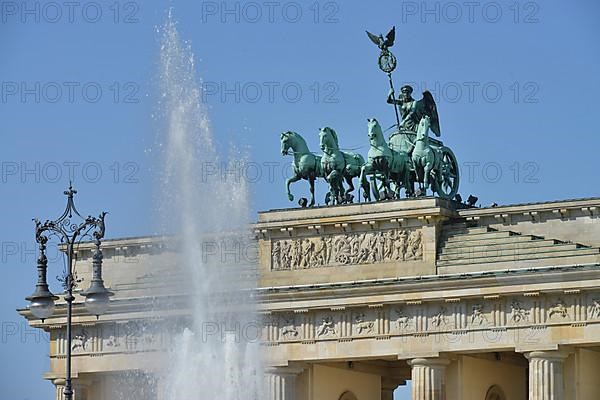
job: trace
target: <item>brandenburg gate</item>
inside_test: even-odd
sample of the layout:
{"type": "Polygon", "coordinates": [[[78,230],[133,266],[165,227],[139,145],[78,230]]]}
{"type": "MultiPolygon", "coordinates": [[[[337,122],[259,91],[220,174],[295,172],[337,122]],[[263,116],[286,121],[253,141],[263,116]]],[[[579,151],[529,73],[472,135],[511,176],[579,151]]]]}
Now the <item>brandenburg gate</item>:
{"type": "MultiPolygon", "coordinates": [[[[484,208],[467,208],[454,201],[430,197],[416,199],[326,207],[277,210],[260,213],[253,228],[260,250],[258,289],[262,331],[261,340],[267,359],[268,400],[392,399],[393,390],[411,380],[413,400],[525,399],[534,400],[549,399],[588,400],[600,398],[595,372],[600,368],[600,199],[571,200],[484,208]]],[[[105,280],[115,294],[109,314],[97,320],[83,312],[82,298],[76,295],[73,340],[75,398],[90,400],[105,400],[117,398],[110,390],[128,371],[149,379],[171,337],[161,326],[167,318],[184,314],[170,285],[177,275],[169,261],[174,250],[157,237],[109,240],[105,242],[105,280]],[[172,297],[168,311],[152,312],[145,293],[151,290],[172,297]]],[[[44,321],[36,320],[26,308],[20,311],[32,325],[50,332],[50,369],[45,377],[55,383],[59,400],[64,382],[65,314],[59,303],[56,315],[44,321]]],[[[91,278],[92,243],[78,251],[83,280],[91,278]]],[[[133,391],[125,398],[159,398],[148,393],[139,397],[133,391]]]]}

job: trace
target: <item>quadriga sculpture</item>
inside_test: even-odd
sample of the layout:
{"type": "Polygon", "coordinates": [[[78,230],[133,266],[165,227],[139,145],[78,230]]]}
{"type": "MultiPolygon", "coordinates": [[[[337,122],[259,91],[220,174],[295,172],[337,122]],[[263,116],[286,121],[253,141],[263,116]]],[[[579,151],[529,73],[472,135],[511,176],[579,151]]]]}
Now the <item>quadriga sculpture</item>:
{"type": "Polygon", "coordinates": [[[453,199],[458,190],[459,180],[458,164],[452,151],[438,140],[430,139],[428,134],[431,126],[431,116],[425,115],[420,120],[416,133],[404,132],[395,135],[402,140],[403,146],[392,147],[386,142],[380,125],[375,118],[368,119],[368,128],[369,148],[367,162],[360,154],[340,151],[337,133],[330,127],[321,128],[319,132],[320,146],[324,154],[320,156],[311,153],[303,137],[295,132],[288,131],[281,134],[281,153],[286,156],[292,150],[294,159],[293,166],[293,176],[286,180],[286,188],[289,200],[293,202],[294,198],[290,191],[290,184],[302,179],[309,181],[311,197],[309,205],[305,200],[303,205],[313,206],[315,202],[314,185],[316,179],[320,177],[325,179],[329,185],[329,191],[325,200],[326,204],[340,204],[352,202],[353,178],[360,176],[360,182],[365,200],[370,202],[372,194],[375,200],[399,199],[401,188],[405,189],[407,197],[415,196],[414,187],[416,182],[419,186],[419,195],[425,195],[428,189],[442,198],[453,199]],[[410,153],[401,149],[408,148],[410,153]],[[345,189],[344,182],[349,186],[345,189]]]}

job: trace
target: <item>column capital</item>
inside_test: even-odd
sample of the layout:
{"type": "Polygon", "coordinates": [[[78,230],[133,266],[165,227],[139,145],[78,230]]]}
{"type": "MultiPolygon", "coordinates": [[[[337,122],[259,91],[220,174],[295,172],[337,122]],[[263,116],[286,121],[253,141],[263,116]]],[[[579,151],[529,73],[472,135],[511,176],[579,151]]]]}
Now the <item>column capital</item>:
{"type": "Polygon", "coordinates": [[[543,351],[532,351],[523,353],[528,360],[537,359],[551,360],[562,361],[569,357],[569,353],[568,352],[556,350],[551,350],[549,351],[545,350],[543,351]]]}
{"type": "Polygon", "coordinates": [[[444,367],[450,364],[450,360],[446,358],[442,357],[437,357],[433,358],[416,358],[408,360],[407,363],[411,366],[419,366],[440,367],[444,367]]]}
{"type": "Polygon", "coordinates": [[[412,400],[446,400],[446,386],[445,382],[446,366],[450,364],[450,360],[442,357],[434,358],[415,358],[408,361],[412,369],[411,373],[412,383],[412,400]]]}
{"type": "Polygon", "coordinates": [[[529,400],[546,400],[563,399],[565,390],[563,365],[565,360],[568,356],[567,352],[553,350],[549,351],[532,351],[524,354],[529,361],[529,400]]]}

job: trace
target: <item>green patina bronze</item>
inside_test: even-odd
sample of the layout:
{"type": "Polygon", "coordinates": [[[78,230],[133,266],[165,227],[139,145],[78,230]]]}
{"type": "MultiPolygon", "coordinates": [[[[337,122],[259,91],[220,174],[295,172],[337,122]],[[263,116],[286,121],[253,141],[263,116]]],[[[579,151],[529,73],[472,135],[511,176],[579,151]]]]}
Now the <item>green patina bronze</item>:
{"type": "Polygon", "coordinates": [[[395,42],[395,27],[385,35],[375,35],[367,31],[367,35],[379,48],[378,66],[388,77],[390,87],[386,101],[394,107],[396,123],[388,141],[386,141],[381,126],[375,118],[368,119],[368,130],[369,148],[366,162],[360,154],[341,151],[338,136],[334,129],[329,127],[321,128],[319,132],[320,147],[323,153],[320,157],[310,152],[305,140],[298,134],[290,131],[281,134],[281,154],[288,154],[291,148],[294,156],[293,176],[286,181],[287,196],[291,202],[294,198],[290,191],[290,184],[302,179],[309,180],[311,200],[302,199],[301,205],[315,205],[314,183],[317,178],[324,178],[330,188],[325,199],[325,204],[341,204],[353,202],[353,178],[358,177],[365,201],[370,201],[372,196],[375,200],[400,199],[402,188],[407,197],[426,194],[428,190],[440,197],[453,199],[459,191],[459,170],[457,161],[451,149],[445,146],[440,140],[428,137],[430,129],[438,138],[441,134],[437,108],[433,95],[425,90],[421,99],[417,100],[412,97],[413,88],[408,85],[402,86],[399,98],[395,97],[392,74],[397,64],[396,58],[389,49],[395,42]]]}
{"type": "Polygon", "coordinates": [[[399,192],[402,187],[406,188],[408,195],[412,195],[412,189],[410,186],[410,159],[408,153],[401,151],[392,150],[386,142],[380,125],[376,119],[370,118],[368,121],[368,136],[370,144],[367,161],[363,166],[361,170],[360,180],[365,200],[370,201],[371,199],[370,193],[372,192],[375,199],[399,197],[399,192]],[[381,195],[377,182],[381,182],[383,190],[381,195]],[[367,175],[371,175],[371,189],[367,180],[367,175]],[[392,181],[395,185],[395,189],[392,193],[391,185],[392,181]]]}
{"type": "Polygon", "coordinates": [[[320,141],[320,147],[323,152],[321,163],[322,169],[330,186],[329,197],[330,201],[326,201],[326,205],[330,203],[335,204],[351,203],[353,199],[352,193],[354,190],[353,178],[358,177],[365,162],[363,156],[357,153],[340,151],[337,133],[331,127],[325,127],[320,129],[319,135],[320,141]],[[347,183],[348,188],[344,191],[343,180],[347,183]]]}
{"type": "Polygon", "coordinates": [[[306,143],[303,137],[297,133],[290,131],[281,133],[281,151],[282,155],[288,155],[291,148],[294,157],[293,168],[293,176],[287,179],[286,184],[287,195],[290,201],[294,201],[294,197],[290,190],[290,184],[298,181],[302,179],[309,181],[310,187],[311,198],[309,206],[315,205],[314,187],[314,183],[317,177],[324,177],[321,165],[321,157],[317,156],[310,152],[306,143]]]}

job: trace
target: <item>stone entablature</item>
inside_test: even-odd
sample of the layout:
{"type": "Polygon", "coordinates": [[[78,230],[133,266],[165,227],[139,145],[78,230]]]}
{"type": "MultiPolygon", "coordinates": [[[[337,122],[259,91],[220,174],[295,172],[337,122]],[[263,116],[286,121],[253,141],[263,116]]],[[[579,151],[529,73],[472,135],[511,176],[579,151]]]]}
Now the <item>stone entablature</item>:
{"type": "Polygon", "coordinates": [[[555,348],[559,345],[595,345],[600,331],[600,265],[590,265],[493,274],[465,274],[444,279],[404,279],[404,283],[382,282],[369,282],[341,285],[334,289],[332,285],[272,289],[264,293],[265,325],[263,336],[270,347],[273,360],[308,361],[313,357],[323,358],[356,357],[367,356],[361,351],[368,351],[383,356],[394,356],[402,358],[418,357],[420,352],[484,351],[491,346],[500,349],[555,348]],[[298,346],[315,345],[312,351],[298,352],[298,346]],[[334,290],[339,293],[334,301],[330,296],[334,290]],[[356,346],[334,344],[353,342],[356,346]],[[285,300],[292,297],[296,300],[292,302],[285,300]]]}

